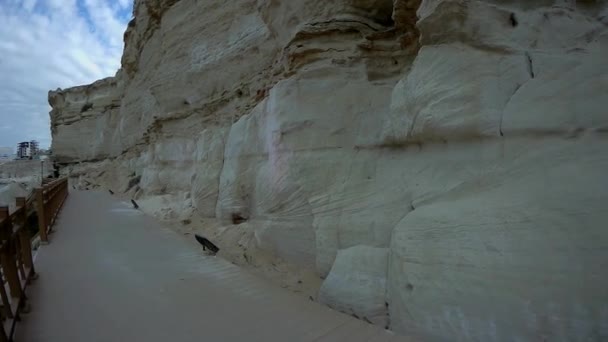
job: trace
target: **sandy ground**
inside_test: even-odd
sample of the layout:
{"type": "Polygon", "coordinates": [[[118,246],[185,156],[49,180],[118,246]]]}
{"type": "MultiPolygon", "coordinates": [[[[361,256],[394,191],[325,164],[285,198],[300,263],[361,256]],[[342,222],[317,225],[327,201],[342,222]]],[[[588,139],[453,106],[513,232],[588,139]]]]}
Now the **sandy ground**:
{"type": "Polygon", "coordinates": [[[31,192],[35,186],[39,184],[39,180],[37,181],[31,177],[24,177],[20,178],[0,178],[0,206],[9,206],[10,211],[14,210],[15,206],[15,201],[16,197],[27,197],[31,192]]]}
{"type": "MultiPolygon", "coordinates": [[[[287,289],[307,299],[315,301],[323,280],[318,276],[314,270],[292,264],[257,247],[253,233],[255,222],[246,222],[238,225],[222,222],[216,219],[209,219],[201,218],[194,213],[187,214],[187,219],[166,219],[175,215],[164,215],[159,213],[169,210],[162,207],[161,203],[153,200],[144,205],[142,199],[137,199],[142,210],[185,238],[193,249],[201,250],[201,245],[195,240],[194,235],[198,234],[208,239],[221,249],[217,256],[269,280],[282,288],[287,289]]],[[[70,186],[74,188],[94,190],[109,192],[106,188],[98,185],[94,181],[83,177],[78,185],[75,181],[70,186]]],[[[137,196],[133,191],[126,193],[119,193],[114,190],[112,196],[126,202],[137,196]]]]}
{"type": "MultiPolygon", "coordinates": [[[[0,162],[0,206],[8,205],[12,211],[14,208],[15,202],[15,198],[28,196],[34,188],[40,186],[41,161],[37,160],[14,161],[4,161],[0,162]]],[[[51,171],[50,162],[45,162],[43,171],[45,176],[49,175],[51,171]]]]}
{"type": "Polygon", "coordinates": [[[198,234],[207,238],[220,248],[218,256],[234,264],[247,269],[254,273],[264,277],[281,287],[303,296],[316,301],[318,293],[322,280],[313,270],[294,265],[263,250],[259,249],[256,245],[252,227],[255,222],[248,222],[238,225],[223,224],[216,219],[208,219],[192,218],[176,222],[169,222],[168,227],[186,237],[194,248],[201,248],[194,238],[194,234],[198,234]]]}
{"type": "Polygon", "coordinates": [[[60,215],[49,245],[41,246],[36,255],[35,265],[39,276],[27,290],[31,309],[17,326],[16,340],[29,342],[114,341],[396,341],[416,339],[399,336],[295,295],[218,257],[207,256],[189,245],[184,236],[168,229],[140,211],[132,209],[128,202],[120,201],[105,192],[75,191],[70,194],[60,215]]]}

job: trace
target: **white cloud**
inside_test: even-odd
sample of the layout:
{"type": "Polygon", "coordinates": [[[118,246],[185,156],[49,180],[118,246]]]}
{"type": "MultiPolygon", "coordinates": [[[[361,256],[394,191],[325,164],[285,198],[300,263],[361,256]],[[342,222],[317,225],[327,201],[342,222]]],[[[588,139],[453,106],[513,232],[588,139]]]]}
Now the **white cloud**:
{"type": "Polygon", "coordinates": [[[36,139],[46,148],[50,144],[50,133],[47,97],[48,90],[90,83],[98,79],[113,75],[120,66],[120,60],[123,46],[122,37],[129,18],[124,13],[129,13],[132,0],[119,0],[120,9],[115,6],[116,0],[2,0],[0,4],[0,93],[0,146],[14,146],[18,141],[36,139]]]}
{"type": "Polygon", "coordinates": [[[130,0],[119,0],[117,1],[121,8],[126,9],[130,8],[131,4],[132,6],[132,1],[130,0]]]}
{"type": "Polygon", "coordinates": [[[23,8],[28,12],[32,12],[35,6],[37,1],[35,0],[24,0],[23,3],[23,8]]]}

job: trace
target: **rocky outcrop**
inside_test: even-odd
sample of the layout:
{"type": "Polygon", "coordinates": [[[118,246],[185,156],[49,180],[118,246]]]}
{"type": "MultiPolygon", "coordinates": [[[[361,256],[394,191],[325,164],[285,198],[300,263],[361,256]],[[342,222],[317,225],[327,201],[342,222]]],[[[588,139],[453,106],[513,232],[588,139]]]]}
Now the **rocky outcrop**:
{"type": "Polygon", "coordinates": [[[90,85],[76,87],[65,90],[49,91],[49,103],[53,109],[50,114],[51,118],[51,130],[53,138],[52,147],[55,152],[57,161],[64,163],[82,161],[100,160],[120,153],[122,149],[114,143],[120,138],[117,125],[120,112],[122,93],[117,83],[120,75],[115,78],[107,78],[96,82],[90,85]]]}
{"type": "Polygon", "coordinates": [[[329,274],[325,280],[319,292],[319,299],[330,306],[344,312],[365,320],[370,323],[377,324],[388,328],[388,304],[385,298],[388,261],[388,249],[359,245],[345,249],[340,250],[329,274]]]}
{"type": "Polygon", "coordinates": [[[127,28],[123,69],[114,77],[86,86],[50,92],[54,155],[73,174],[130,193],[167,218],[214,217],[236,225],[246,221],[259,247],[300,265],[314,267],[325,280],[319,299],[336,308],[402,332],[427,331],[440,338],[464,340],[598,340],[608,338],[605,262],[608,258],[608,215],[601,205],[608,199],[606,146],[608,83],[608,6],[602,1],[358,0],[282,2],[271,0],[224,2],[171,1],[136,1],[135,18],[127,28]]]}

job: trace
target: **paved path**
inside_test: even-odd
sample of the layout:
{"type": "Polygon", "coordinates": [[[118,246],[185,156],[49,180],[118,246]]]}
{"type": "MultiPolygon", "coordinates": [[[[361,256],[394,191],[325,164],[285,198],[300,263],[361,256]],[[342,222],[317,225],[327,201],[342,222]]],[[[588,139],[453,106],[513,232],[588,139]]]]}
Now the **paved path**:
{"type": "Polygon", "coordinates": [[[40,248],[36,257],[36,267],[40,277],[27,289],[32,309],[17,326],[16,342],[125,341],[175,341],[378,341],[401,340],[388,332],[289,293],[219,258],[205,256],[182,237],[137,211],[130,209],[130,205],[114,200],[109,194],[92,192],[72,192],[67,200],[49,244],[40,248]]]}

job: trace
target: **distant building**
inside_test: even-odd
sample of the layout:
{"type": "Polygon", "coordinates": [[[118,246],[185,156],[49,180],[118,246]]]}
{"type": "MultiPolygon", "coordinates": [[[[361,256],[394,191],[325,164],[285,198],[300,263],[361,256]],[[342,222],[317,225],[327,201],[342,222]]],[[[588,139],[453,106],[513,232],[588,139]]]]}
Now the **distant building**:
{"type": "Polygon", "coordinates": [[[37,155],[38,157],[39,148],[39,144],[37,141],[33,140],[32,141],[19,143],[17,149],[17,159],[34,159],[37,155]]]}

